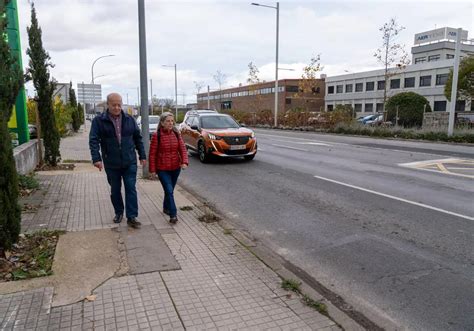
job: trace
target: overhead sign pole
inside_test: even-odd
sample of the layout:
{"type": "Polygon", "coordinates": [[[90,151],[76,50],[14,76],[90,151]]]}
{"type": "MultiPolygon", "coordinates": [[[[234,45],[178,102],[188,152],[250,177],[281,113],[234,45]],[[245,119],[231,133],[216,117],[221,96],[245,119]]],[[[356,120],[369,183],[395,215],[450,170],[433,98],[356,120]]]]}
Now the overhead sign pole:
{"type": "MultiPolygon", "coordinates": [[[[22,87],[17,96],[11,118],[8,124],[10,130],[14,137],[13,142],[14,145],[22,144],[29,141],[28,118],[27,113],[25,89],[22,87]]],[[[22,62],[20,36],[18,19],[17,0],[11,0],[6,7],[6,12],[8,21],[7,30],[7,37],[8,43],[15,57],[20,68],[23,68],[22,62]]]]}

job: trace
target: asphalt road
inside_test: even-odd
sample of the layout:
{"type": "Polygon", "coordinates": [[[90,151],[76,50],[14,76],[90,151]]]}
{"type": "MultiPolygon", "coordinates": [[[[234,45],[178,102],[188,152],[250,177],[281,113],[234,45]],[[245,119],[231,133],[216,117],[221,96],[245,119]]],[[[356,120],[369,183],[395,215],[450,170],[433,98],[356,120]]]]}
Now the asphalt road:
{"type": "Polygon", "coordinates": [[[211,203],[236,225],[246,231],[328,288],[340,295],[350,304],[380,325],[387,327],[395,325],[412,330],[474,330],[474,163],[474,148],[469,146],[388,140],[285,131],[257,130],[259,151],[254,161],[222,160],[209,164],[200,164],[197,157],[191,157],[191,166],[180,176],[180,183],[211,203]],[[428,160],[436,160],[435,165],[425,166],[428,160]]]}

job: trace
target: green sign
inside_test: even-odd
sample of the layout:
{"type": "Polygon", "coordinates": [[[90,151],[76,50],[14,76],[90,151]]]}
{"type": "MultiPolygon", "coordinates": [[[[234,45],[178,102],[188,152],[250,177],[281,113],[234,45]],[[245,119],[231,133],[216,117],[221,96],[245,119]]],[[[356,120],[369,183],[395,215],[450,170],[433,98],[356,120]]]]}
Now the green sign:
{"type": "MultiPolygon", "coordinates": [[[[12,116],[8,124],[12,137],[13,144],[22,144],[29,141],[28,119],[27,112],[25,92],[25,88],[22,88],[17,96],[15,106],[13,110],[12,116]]],[[[6,13],[8,22],[7,29],[7,41],[12,50],[13,54],[16,58],[19,65],[22,69],[22,62],[20,36],[18,19],[17,0],[12,0],[7,4],[6,13]]]]}

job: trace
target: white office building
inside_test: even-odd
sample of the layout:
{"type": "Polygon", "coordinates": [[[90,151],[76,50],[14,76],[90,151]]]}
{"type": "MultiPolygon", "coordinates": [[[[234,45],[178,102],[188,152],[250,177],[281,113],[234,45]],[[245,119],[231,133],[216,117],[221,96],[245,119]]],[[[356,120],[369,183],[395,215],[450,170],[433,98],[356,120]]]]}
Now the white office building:
{"type": "MultiPolygon", "coordinates": [[[[404,68],[389,68],[389,78],[387,82],[387,98],[402,92],[414,92],[424,96],[429,102],[433,111],[449,111],[450,103],[444,95],[444,88],[450,70],[454,65],[454,60],[456,29],[448,28],[443,28],[420,33],[415,35],[415,45],[412,49],[412,61],[413,65],[409,65],[404,68]]],[[[325,109],[331,111],[338,104],[351,104],[358,116],[383,111],[384,90],[385,82],[385,69],[376,70],[335,76],[326,78],[325,109]]],[[[463,30],[462,39],[461,58],[474,54],[474,43],[468,40],[468,32],[463,30]]],[[[474,110],[474,103],[469,100],[462,100],[457,102],[456,111],[465,111],[474,110]]]]}

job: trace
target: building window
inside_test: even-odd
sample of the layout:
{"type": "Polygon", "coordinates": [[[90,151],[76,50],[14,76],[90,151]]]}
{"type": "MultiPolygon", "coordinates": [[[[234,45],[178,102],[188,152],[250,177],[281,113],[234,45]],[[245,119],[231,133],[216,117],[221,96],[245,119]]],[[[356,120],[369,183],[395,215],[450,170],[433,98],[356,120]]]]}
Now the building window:
{"type": "Polygon", "coordinates": [[[232,108],[232,101],[225,101],[221,103],[221,110],[233,109],[232,108]]]}
{"type": "Polygon", "coordinates": [[[369,103],[366,103],[365,106],[365,112],[373,112],[373,104],[369,103]]]}
{"type": "Polygon", "coordinates": [[[436,76],[436,85],[445,85],[447,81],[448,77],[448,74],[439,74],[437,75],[436,76]]]}
{"type": "Polygon", "coordinates": [[[367,82],[366,85],[366,91],[374,91],[374,82],[367,82]]]}
{"type": "Polygon", "coordinates": [[[376,106],[376,112],[380,113],[383,112],[384,108],[384,104],[382,103],[377,103],[376,106]]]}
{"type": "Polygon", "coordinates": [[[343,85],[337,85],[336,88],[336,93],[343,93],[343,85]]]}
{"type": "MultiPolygon", "coordinates": [[[[286,91],[289,92],[295,93],[299,92],[299,87],[297,86],[286,86],[286,91]]],[[[329,86],[329,91],[332,87],[332,92],[328,92],[328,93],[332,93],[334,92],[334,88],[333,86],[329,86]]]]}
{"type": "Polygon", "coordinates": [[[434,101],[434,111],[442,111],[442,112],[446,111],[447,102],[445,101],[434,101]]]}
{"type": "Polygon", "coordinates": [[[419,85],[420,87],[431,86],[431,75],[427,76],[420,76],[420,81],[419,85]]]}
{"type": "Polygon", "coordinates": [[[409,77],[404,79],[404,87],[407,88],[411,88],[415,87],[415,77],[409,77]]]}
{"type": "Polygon", "coordinates": [[[447,54],[446,57],[446,59],[453,59],[454,57],[454,55],[452,54],[447,54]]]}
{"type": "Polygon", "coordinates": [[[327,108],[328,113],[329,111],[333,111],[334,108],[333,105],[328,105],[327,108]]]}
{"type": "Polygon", "coordinates": [[[390,88],[392,89],[396,89],[400,88],[400,79],[393,79],[391,80],[390,81],[390,88]]]}
{"type": "Polygon", "coordinates": [[[440,54],[435,54],[437,55],[432,55],[428,56],[428,62],[436,61],[440,60],[440,54]]]}
{"type": "Polygon", "coordinates": [[[362,104],[354,104],[354,108],[355,112],[362,112],[362,104]]]}
{"type": "Polygon", "coordinates": [[[345,92],[348,93],[352,93],[353,91],[353,85],[351,84],[346,84],[345,87],[345,92]]]}
{"type": "Polygon", "coordinates": [[[291,103],[291,98],[285,98],[285,103],[288,105],[292,104],[291,103]]]}
{"type": "Polygon", "coordinates": [[[377,84],[377,90],[384,90],[385,86],[385,81],[378,81],[377,84]]]}
{"type": "Polygon", "coordinates": [[[355,92],[362,92],[363,90],[363,83],[356,83],[355,86],[355,92]]]}
{"type": "Polygon", "coordinates": [[[420,58],[415,58],[415,64],[422,63],[426,62],[426,57],[418,57],[420,58]]]}
{"type": "Polygon", "coordinates": [[[319,94],[320,92],[320,87],[314,87],[311,89],[313,94],[319,94]]]}
{"type": "Polygon", "coordinates": [[[465,107],[466,101],[464,100],[457,100],[456,103],[455,107],[455,111],[459,111],[461,112],[465,111],[465,107]]]}
{"type": "Polygon", "coordinates": [[[334,94],[334,86],[328,86],[328,94],[334,94]]]}

